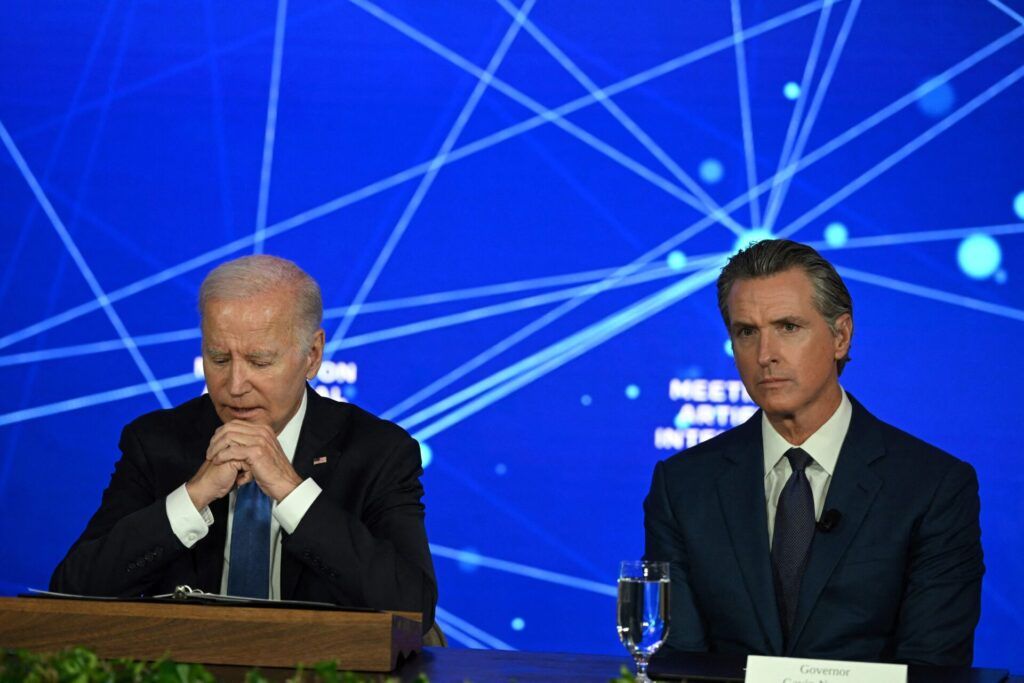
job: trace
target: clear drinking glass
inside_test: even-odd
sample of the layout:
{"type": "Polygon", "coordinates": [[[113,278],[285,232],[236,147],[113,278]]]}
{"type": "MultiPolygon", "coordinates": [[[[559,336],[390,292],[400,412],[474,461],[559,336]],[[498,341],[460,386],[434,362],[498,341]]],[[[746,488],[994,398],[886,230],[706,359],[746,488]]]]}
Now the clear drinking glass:
{"type": "Polygon", "coordinates": [[[618,582],[617,617],[617,628],[620,639],[636,662],[637,681],[648,681],[647,668],[650,656],[659,649],[668,633],[670,595],[669,562],[633,561],[622,561],[618,582]]]}

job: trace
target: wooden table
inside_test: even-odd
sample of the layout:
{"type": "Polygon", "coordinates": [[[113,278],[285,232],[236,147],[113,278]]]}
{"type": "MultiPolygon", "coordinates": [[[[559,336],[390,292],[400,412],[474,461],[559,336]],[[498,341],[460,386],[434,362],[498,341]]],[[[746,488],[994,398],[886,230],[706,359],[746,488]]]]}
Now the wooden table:
{"type": "Polygon", "coordinates": [[[392,670],[399,660],[423,646],[419,614],[371,611],[322,610],[237,606],[74,599],[22,598],[0,598],[0,647],[50,652],[74,645],[85,646],[104,658],[125,657],[152,661],[163,657],[208,665],[278,667],[292,671],[298,662],[336,661],[345,669],[386,672],[392,670]]]}
{"type": "MultiPolygon", "coordinates": [[[[432,683],[538,682],[562,681],[606,683],[619,675],[624,665],[631,673],[634,664],[623,650],[622,656],[501,651],[427,647],[416,653],[422,644],[418,614],[305,610],[269,608],[25,598],[0,598],[0,647],[19,647],[46,652],[77,644],[89,646],[102,656],[153,659],[166,655],[183,662],[201,662],[222,681],[241,681],[255,664],[272,680],[284,680],[292,674],[297,660],[310,664],[331,658],[347,669],[389,672],[397,661],[403,662],[391,674],[377,674],[377,681],[391,677],[410,683],[424,673],[432,683]]],[[[910,683],[1024,683],[1019,677],[1005,680],[1005,671],[910,667],[910,683]]],[[[745,659],[716,656],[713,663],[724,664],[724,675],[741,676],[745,659]]],[[[695,655],[700,662],[673,662],[688,671],[693,663],[707,668],[709,655],[695,655]]]]}

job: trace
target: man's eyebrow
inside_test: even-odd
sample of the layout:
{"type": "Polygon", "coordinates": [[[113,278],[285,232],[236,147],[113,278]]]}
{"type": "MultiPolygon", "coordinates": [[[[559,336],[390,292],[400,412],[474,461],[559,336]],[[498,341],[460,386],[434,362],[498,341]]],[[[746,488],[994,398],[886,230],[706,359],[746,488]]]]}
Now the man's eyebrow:
{"type": "Polygon", "coordinates": [[[252,352],[246,353],[245,357],[250,360],[271,360],[275,358],[279,355],[277,352],[266,350],[258,350],[252,352]]]}
{"type": "Polygon", "coordinates": [[[793,324],[804,325],[808,324],[808,320],[798,315],[788,315],[776,319],[772,321],[772,325],[788,324],[792,323],[793,324]]]}

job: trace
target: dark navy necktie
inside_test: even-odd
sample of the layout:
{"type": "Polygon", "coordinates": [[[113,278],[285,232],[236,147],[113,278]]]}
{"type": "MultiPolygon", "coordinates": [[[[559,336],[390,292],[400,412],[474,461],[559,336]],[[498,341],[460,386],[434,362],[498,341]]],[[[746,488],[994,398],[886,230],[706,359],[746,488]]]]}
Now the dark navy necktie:
{"type": "Polygon", "coordinates": [[[794,620],[801,581],[815,529],[814,498],[804,469],[814,460],[800,448],[792,448],[786,453],[793,470],[779,497],[776,514],[771,556],[780,618],[787,640],[794,620]]]}
{"type": "Polygon", "coordinates": [[[234,514],[232,522],[228,585],[227,591],[229,595],[260,598],[269,598],[271,501],[254,481],[237,489],[234,514]]]}

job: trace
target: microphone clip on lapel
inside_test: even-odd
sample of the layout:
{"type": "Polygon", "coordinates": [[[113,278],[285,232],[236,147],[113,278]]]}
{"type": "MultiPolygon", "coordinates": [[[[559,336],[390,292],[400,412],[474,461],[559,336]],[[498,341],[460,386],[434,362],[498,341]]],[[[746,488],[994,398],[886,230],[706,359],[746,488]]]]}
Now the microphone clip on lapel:
{"type": "Polygon", "coordinates": [[[829,509],[823,513],[821,518],[816,524],[816,529],[822,533],[829,533],[838,527],[842,517],[841,513],[835,509],[829,509]]]}

